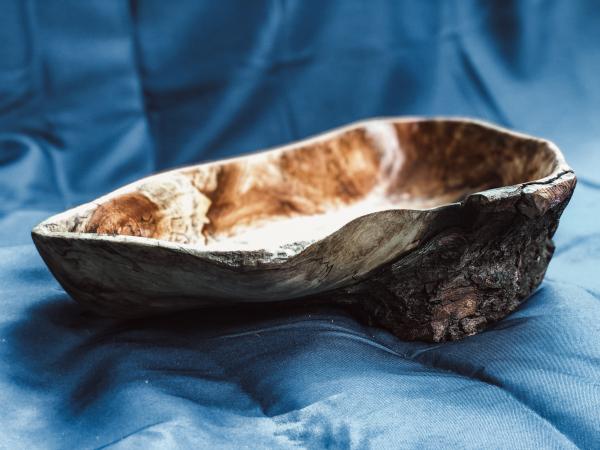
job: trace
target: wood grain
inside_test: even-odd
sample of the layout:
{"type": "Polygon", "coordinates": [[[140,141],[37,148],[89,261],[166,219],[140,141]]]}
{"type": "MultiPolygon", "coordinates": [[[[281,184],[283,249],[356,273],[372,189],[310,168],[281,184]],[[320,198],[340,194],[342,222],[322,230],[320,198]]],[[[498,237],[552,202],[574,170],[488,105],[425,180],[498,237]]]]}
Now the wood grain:
{"type": "Polygon", "coordinates": [[[136,316],[201,307],[234,307],[241,304],[272,303],[272,308],[287,304],[335,303],[345,305],[368,323],[384,327],[403,339],[442,341],[474,334],[513,311],[541,282],[554,248],[551,239],[577,182],[559,150],[552,143],[475,121],[455,119],[377,119],[358,123],[297,143],[249,156],[189,167],[145,178],[99,199],[46,220],[32,231],[35,244],[54,275],[76,301],[103,315],[136,316]]]}

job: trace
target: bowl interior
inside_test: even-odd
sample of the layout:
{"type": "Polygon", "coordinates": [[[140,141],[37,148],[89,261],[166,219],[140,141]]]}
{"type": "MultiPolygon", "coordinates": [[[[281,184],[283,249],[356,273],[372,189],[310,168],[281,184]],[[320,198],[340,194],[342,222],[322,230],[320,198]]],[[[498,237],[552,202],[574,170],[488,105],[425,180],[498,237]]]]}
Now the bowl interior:
{"type": "Polygon", "coordinates": [[[208,249],[231,250],[280,247],[300,242],[313,242],[326,236],[356,217],[387,209],[425,209],[457,201],[474,192],[541,179],[556,170],[558,163],[555,152],[543,141],[509,133],[477,123],[458,121],[415,120],[411,121],[371,121],[274,150],[226,161],[195,166],[150,177],[105,197],[78,212],[77,220],[64,220],[59,226],[68,232],[131,235],[194,244],[208,249]]]}

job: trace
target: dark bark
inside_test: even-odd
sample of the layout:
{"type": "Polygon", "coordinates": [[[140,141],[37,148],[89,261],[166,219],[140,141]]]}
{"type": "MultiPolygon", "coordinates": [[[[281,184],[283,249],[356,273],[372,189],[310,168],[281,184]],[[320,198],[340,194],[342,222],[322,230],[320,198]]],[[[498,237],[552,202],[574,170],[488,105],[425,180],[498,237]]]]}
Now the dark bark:
{"type": "Polygon", "coordinates": [[[555,205],[540,215],[531,212],[529,199],[523,195],[516,198],[507,198],[490,210],[474,196],[461,207],[467,210],[440,218],[437,224],[438,231],[420,247],[377,271],[364,280],[321,297],[347,305],[361,318],[369,324],[384,327],[400,338],[411,340],[439,341],[456,340],[477,333],[516,309],[541,283],[554,250],[552,238],[558,224],[559,218],[570,197],[570,192],[563,202],[555,205]],[[458,224],[454,218],[467,218],[458,224]]]}

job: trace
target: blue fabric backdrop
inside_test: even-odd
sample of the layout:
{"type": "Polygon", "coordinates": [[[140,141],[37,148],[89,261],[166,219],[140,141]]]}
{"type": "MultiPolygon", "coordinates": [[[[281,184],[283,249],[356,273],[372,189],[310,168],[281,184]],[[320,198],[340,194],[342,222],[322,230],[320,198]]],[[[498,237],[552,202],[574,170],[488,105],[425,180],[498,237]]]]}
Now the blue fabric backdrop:
{"type": "Polygon", "coordinates": [[[600,448],[600,233],[597,210],[600,199],[600,12],[596,1],[282,1],[46,1],[0,0],[0,410],[0,448],[341,448],[600,448]],[[128,323],[103,319],[82,312],[53,279],[32,245],[28,230],[47,216],[90,199],[153,171],[282,144],[364,117],[401,114],[475,116],[557,141],[579,176],[579,185],[556,235],[557,251],[542,287],[521,309],[485,333],[459,342],[440,345],[401,342],[382,330],[364,327],[343,311],[319,309],[265,315],[219,316],[200,313],[128,323]]]}

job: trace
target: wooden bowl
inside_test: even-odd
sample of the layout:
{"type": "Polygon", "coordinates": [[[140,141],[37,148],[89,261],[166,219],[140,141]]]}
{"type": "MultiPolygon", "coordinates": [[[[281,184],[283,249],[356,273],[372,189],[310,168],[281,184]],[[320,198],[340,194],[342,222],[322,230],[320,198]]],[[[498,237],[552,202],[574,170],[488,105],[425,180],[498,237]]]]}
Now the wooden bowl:
{"type": "Polygon", "coordinates": [[[404,118],[365,120],[309,139],[261,153],[174,170],[145,178],[93,201],[50,218],[33,229],[32,237],[45,262],[66,291],[85,307],[104,315],[128,317],[201,307],[233,307],[240,304],[274,302],[345,304],[367,321],[386,328],[401,338],[440,341],[472,335],[511,312],[540,284],[553,252],[552,236],[577,180],[555,144],[473,120],[404,118]]]}

